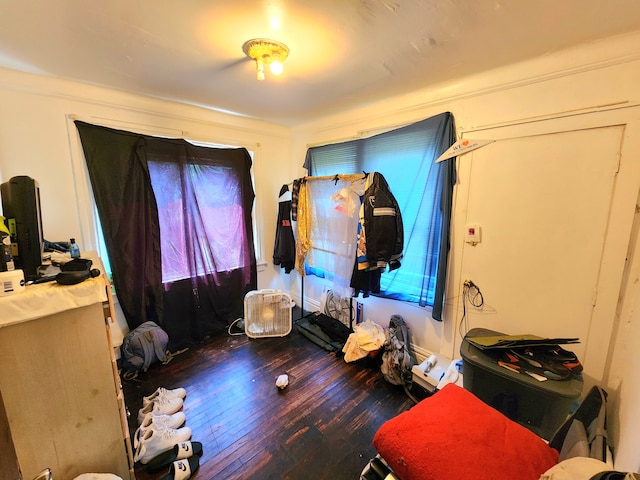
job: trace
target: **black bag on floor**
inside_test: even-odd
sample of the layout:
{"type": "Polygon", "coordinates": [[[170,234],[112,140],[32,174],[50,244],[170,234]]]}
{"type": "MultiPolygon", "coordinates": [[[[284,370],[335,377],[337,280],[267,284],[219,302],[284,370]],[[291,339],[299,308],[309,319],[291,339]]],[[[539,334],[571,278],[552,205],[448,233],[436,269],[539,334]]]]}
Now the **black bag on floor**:
{"type": "Polygon", "coordinates": [[[310,323],[314,324],[320,327],[333,341],[338,342],[344,345],[349,337],[350,329],[340,321],[330,316],[319,312],[316,312],[309,315],[308,316],[310,323]]]}
{"type": "Polygon", "coordinates": [[[296,327],[301,334],[317,345],[330,352],[340,353],[345,344],[350,333],[350,329],[338,320],[319,312],[315,312],[299,319],[295,321],[296,327]]]}

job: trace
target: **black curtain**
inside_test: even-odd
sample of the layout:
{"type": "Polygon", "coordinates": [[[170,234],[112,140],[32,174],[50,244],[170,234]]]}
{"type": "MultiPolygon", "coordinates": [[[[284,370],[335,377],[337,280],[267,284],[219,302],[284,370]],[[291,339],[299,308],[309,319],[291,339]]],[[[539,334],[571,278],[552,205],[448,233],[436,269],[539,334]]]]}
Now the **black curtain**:
{"type": "Polygon", "coordinates": [[[133,329],[145,321],[153,320],[166,330],[170,338],[170,349],[203,339],[208,334],[224,328],[233,320],[243,315],[243,300],[246,293],[257,288],[257,275],[251,216],[254,194],[250,176],[251,157],[245,148],[223,149],[200,147],[181,139],[169,139],[147,136],[76,121],[111,264],[115,288],[129,327],[133,329]],[[226,219],[218,216],[233,213],[238,228],[232,231],[233,236],[216,237],[218,231],[225,232],[226,219]],[[217,252],[226,250],[238,252],[233,261],[216,258],[217,252]],[[167,204],[168,190],[179,192],[178,204],[167,204]],[[162,232],[160,227],[168,222],[180,221],[178,229],[162,232]],[[177,262],[186,274],[181,277],[176,272],[167,280],[167,274],[177,262]],[[233,242],[233,248],[213,248],[222,242],[233,242]],[[215,187],[224,191],[225,195],[214,195],[215,187]],[[171,246],[163,251],[162,244],[171,246]]]}
{"type": "MultiPolygon", "coordinates": [[[[442,188],[439,206],[441,212],[440,249],[438,260],[434,302],[432,310],[432,318],[439,321],[443,321],[443,312],[445,300],[445,293],[451,236],[451,218],[453,202],[453,192],[457,180],[456,171],[456,157],[437,163],[438,174],[442,188]]],[[[439,152],[438,156],[445,152],[456,140],[455,122],[452,113],[445,112],[447,121],[442,123],[437,137],[439,142],[435,152],[439,152]]]]}

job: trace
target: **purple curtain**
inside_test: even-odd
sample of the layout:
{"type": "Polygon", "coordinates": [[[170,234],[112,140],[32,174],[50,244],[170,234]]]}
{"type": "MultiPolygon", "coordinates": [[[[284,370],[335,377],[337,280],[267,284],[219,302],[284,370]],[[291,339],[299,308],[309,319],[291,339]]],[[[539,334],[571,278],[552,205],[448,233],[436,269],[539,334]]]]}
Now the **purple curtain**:
{"type": "Polygon", "coordinates": [[[154,320],[166,330],[170,338],[170,349],[203,339],[207,335],[226,328],[234,319],[242,316],[244,295],[258,287],[251,212],[254,200],[254,193],[250,176],[251,158],[245,148],[223,149],[195,146],[182,139],[169,139],[140,135],[75,121],[80,135],[112,270],[117,294],[131,329],[147,320],[154,320]]]}

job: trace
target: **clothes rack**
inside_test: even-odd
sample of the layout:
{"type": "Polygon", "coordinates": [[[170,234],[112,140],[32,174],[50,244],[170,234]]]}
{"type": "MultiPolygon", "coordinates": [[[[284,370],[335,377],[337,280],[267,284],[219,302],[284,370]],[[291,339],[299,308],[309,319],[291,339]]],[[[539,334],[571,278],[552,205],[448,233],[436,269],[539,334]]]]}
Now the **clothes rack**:
{"type": "MultiPolygon", "coordinates": [[[[300,315],[299,319],[304,317],[304,282],[305,276],[301,276],[301,302],[300,315]]],[[[352,332],[353,330],[353,298],[351,295],[349,298],[349,327],[352,332]]]]}
{"type": "Polygon", "coordinates": [[[307,181],[332,180],[340,180],[346,182],[352,182],[366,178],[367,174],[365,173],[358,173],[354,174],[340,174],[321,176],[306,176],[301,178],[302,180],[307,181]]]}
{"type": "MultiPolygon", "coordinates": [[[[320,180],[331,180],[336,179],[341,180],[347,182],[351,182],[359,180],[366,178],[368,174],[366,171],[362,173],[354,174],[340,174],[324,176],[307,176],[301,177],[297,180],[309,181],[320,180]]],[[[292,186],[294,182],[293,181],[284,185],[292,186]]]]}
{"type": "MultiPolygon", "coordinates": [[[[339,174],[320,176],[304,176],[299,179],[303,181],[323,181],[330,180],[341,181],[349,183],[352,183],[366,178],[368,174],[366,171],[362,173],[348,174],[339,174]]],[[[301,275],[301,309],[300,318],[304,317],[304,281],[305,275],[301,275]]],[[[353,297],[350,295],[349,302],[349,326],[350,330],[353,330],[353,297]]],[[[338,255],[338,252],[326,252],[338,255]]]]}

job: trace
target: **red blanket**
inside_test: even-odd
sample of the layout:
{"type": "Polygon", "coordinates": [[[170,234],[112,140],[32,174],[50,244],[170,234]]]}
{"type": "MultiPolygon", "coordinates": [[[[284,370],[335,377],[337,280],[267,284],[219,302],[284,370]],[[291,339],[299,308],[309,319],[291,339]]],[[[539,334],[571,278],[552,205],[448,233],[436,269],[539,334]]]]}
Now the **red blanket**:
{"type": "Polygon", "coordinates": [[[384,423],[375,435],[373,441],[375,448],[402,480],[515,480],[538,480],[539,476],[558,462],[558,452],[550,447],[538,436],[484,403],[468,391],[454,384],[449,384],[440,391],[422,401],[409,410],[384,423]]]}

